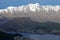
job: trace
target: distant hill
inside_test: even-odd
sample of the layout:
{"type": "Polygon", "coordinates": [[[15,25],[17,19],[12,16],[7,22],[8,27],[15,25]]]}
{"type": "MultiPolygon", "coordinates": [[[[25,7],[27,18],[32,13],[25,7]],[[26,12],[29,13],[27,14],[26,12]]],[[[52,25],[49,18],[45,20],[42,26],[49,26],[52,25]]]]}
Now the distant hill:
{"type": "Polygon", "coordinates": [[[43,22],[38,22],[34,21],[29,18],[25,17],[20,17],[22,18],[14,18],[11,20],[2,25],[0,25],[0,30],[7,31],[22,32],[27,32],[32,33],[40,33],[40,31],[42,31],[42,33],[46,33],[49,32],[49,33],[53,30],[60,30],[60,24],[59,23],[49,22],[41,23],[43,22]],[[41,30],[41,29],[42,29],[43,30],[41,30]],[[44,30],[46,31],[43,31],[44,30]],[[37,31],[38,31],[39,32],[37,32],[37,31]]]}

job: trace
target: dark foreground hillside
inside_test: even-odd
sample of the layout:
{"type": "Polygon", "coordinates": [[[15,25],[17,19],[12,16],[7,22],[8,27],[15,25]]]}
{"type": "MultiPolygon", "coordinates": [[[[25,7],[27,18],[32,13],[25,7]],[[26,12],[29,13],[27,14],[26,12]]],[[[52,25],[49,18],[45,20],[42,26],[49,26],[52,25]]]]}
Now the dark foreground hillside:
{"type": "Polygon", "coordinates": [[[29,18],[25,17],[27,18],[23,17],[20,17],[22,18],[14,18],[7,22],[1,25],[0,26],[0,30],[5,31],[7,31],[12,32],[10,31],[17,32],[23,32],[36,33],[40,33],[38,34],[43,33],[46,34],[44,33],[55,34],[60,34],[60,24],[52,22],[45,22],[47,23],[38,22],[34,21],[29,18]]]}
{"type": "Polygon", "coordinates": [[[0,40],[32,40],[34,39],[27,38],[22,35],[23,34],[17,34],[19,33],[13,34],[0,31],[0,40]]]}

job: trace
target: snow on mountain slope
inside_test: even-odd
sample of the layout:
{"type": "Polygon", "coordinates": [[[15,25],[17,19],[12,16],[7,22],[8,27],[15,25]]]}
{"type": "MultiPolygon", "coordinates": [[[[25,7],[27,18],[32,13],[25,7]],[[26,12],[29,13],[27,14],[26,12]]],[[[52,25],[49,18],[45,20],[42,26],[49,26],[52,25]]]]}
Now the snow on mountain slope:
{"type": "Polygon", "coordinates": [[[0,9],[0,21],[1,23],[0,24],[3,24],[8,21],[14,18],[27,17],[31,18],[33,21],[42,22],[53,22],[60,23],[60,6],[59,5],[53,6],[50,5],[42,6],[38,3],[34,4],[30,3],[32,4],[24,5],[16,7],[11,6],[5,9],[0,9]],[[3,21],[2,22],[2,20],[3,20],[3,21]]]}

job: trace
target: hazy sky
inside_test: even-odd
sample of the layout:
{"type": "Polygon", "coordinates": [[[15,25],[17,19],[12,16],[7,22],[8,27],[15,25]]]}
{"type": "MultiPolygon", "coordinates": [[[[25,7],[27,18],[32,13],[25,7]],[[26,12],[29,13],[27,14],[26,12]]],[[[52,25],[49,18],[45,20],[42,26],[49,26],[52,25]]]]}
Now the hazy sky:
{"type": "Polygon", "coordinates": [[[25,5],[31,3],[39,3],[41,5],[60,5],[60,0],[0,0],[0,9],[5,8],[7,8],[9,6],[16,6],[25,5]]]}

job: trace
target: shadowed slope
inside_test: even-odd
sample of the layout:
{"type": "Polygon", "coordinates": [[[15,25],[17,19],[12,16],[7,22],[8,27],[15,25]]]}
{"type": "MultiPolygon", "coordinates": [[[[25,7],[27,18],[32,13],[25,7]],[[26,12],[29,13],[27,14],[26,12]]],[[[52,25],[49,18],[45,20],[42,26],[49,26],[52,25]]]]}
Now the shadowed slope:
{"type": "Polygon", "coordinates": [[[37,33],[40,33],[40,31],[43,31],[44,33],[48,33],[49,31],[49,33],[53,30],[60,30],[60,24],[51,22],[41,23],[43,22],[38,22],[34,21],[27,17],[22,17],[20,18],[14,18],[11,20],[2,25],[1,25],[0,29],[7,31],[11,32],[9,31],[18,32],[24,32],[35,33],[37,32],[35,31],[39,31],[37,33]],[[38,29],[41,28],[42,30],[38,29]],[[43,29],[44,30],[46,31],[44,32],[43,29]]]}

